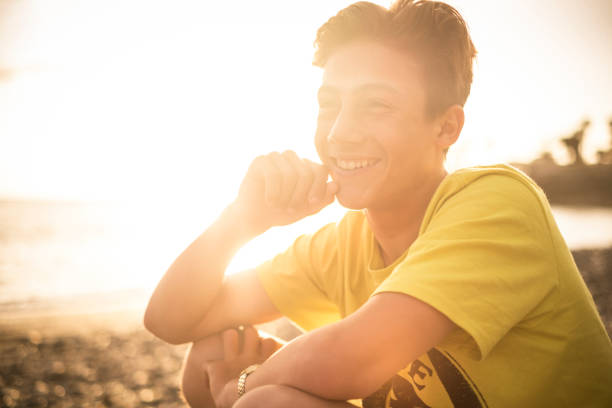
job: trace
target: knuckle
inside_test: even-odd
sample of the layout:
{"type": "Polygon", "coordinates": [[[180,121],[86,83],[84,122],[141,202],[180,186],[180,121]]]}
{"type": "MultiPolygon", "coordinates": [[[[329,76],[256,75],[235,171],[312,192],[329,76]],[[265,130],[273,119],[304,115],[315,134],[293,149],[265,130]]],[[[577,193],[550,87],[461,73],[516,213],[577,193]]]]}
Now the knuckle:
{"type": "Polygon", "coordinates": [[[272,168],[267,170],[265,174],[265,179],[271,181],[269,182],[276,183],[281,178],[281,174],[278,169],[274,168],[272,168]]]}
{"type": "Polygon", "coordinates": [[[251,165],[253,167],[257,167],[262,165],[266,163],[269,159],[268,157],[263,155],[258,155],[260,156],[257,156],[252,160],[251,165]]]}
{"type": "Polygon", "coordinates": [[[272,161],[273,162],[277,162],[282,159],[282,155],[278,152],[274,151],[266,155],[266,160],[272,161]]]}
{"type": "Polygon", "coordinates": [[[310,179],[314,178],[315,174],[315,173],[310,165],[306,163],[302,162],[300,166],[300,170],[302,175],[305,177],[310,179]]]}
{"type": "Polygon", "coordinates": [[[317,176],[327,178],[328,174],[328,171],[324,166],[313,163],[312,169],[313,167],[313,172],[317,174],[317,176]]]}
{"type": "Polygon", "coordinates": [[[198,341],[194,342],[189,352],[189,358],[208,360],[215,358],[220,352],[222,346],[221,341],[218,335],[213,335],[198,341]]]}
{"type": "Polygon", "coordinates": [[[224,344],[227,344],[237,340],[238,334],[235,329],[228,329],[224,331],[223,332],[222,336],[223,338],[224,344]]]}
{"type": "Polygon", "coordinates": [[[292,166],[288,165],[287,165],[283,167],[282,172],[284,179],[285,183],[291,184],[295,183],[295,179],[298,178],[299,174],[297,170],[292,166]]]}

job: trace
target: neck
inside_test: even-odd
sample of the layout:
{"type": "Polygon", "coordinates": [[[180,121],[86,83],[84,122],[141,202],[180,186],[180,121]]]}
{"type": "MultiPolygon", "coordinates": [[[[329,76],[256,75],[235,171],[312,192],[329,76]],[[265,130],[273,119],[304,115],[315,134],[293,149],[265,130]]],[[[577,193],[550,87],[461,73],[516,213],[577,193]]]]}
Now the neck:
{"type": "Polygon", "coordinates": [[[434,175],[408,194],[403,194],[402,199],[393,201],[393,206],[377,208],[366,208],[366,214],[369,225],[373,232],[380,249],[385,266],[390,265],[405,252],[416,239],[428,205],[437,188],[446,175],[446,171],[442,169],[441,173],[434,175]]]}

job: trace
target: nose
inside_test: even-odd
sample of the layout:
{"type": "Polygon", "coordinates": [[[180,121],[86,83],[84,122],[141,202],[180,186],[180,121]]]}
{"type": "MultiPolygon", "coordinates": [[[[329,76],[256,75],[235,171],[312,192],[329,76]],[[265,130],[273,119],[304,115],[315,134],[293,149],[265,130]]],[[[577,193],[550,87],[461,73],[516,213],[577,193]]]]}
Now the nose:
{"type": "Polygon", "coordinates": [[[332,143],[343,144],[341,143],[356,144],[361,143],[365,140],[365,136],[361,127],[355,111],[347,107],[342,107],[336,117],[327,137],[328,143],[332,143]]]}

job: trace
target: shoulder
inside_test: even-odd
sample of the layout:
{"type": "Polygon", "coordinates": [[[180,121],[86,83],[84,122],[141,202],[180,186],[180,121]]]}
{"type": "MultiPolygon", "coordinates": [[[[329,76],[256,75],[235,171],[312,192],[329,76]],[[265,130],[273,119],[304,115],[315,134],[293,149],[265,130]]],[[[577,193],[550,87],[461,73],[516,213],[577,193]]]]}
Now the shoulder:
{"type": "Polygon", "coordinates": [[[459,170],[447,176],[434,195],[427,210],[422,227],[426,228],[440,223],[455,225],[466,223],[473,225],[490,225],[496,230],[505,228],[511,224],[522,225],[523,229],[545,233],[548,229],[547,214],[549,207],[544,193],[527,175],[508,165],[473,167],[459,170]]]}
{"type": "Polygon", "coordinates": [[[449,175],[440,186],[433,199],[439,205],[448,201],[458,203],[465,201],[477,207],[490,206],[500,206],[505,207],[512,206],[530,211],[535,211],[548,204],[543,192],[532,179],[519,170],[511,166],[500,164],[502,165],[472,167],[459,170],[449,175]]]}

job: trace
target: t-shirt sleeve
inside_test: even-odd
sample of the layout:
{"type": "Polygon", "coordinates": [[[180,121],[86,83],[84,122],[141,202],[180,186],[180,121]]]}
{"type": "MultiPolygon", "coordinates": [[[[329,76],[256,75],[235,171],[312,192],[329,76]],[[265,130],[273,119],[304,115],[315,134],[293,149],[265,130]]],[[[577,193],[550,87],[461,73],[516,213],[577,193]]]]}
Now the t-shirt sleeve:
{"type": "Polygon", "coordinates": [[[340,315],[336,304],[333,300],[334,296],[332,285],[334,277],[332,275],[337,268],[336,239],[336,224],[330,224],[311,235],[302,235],[284,252],[257,267],[256,272],[261,283],[269,297],[280,313],[287,317],[303,329],[308,331],[340,319],[340,315]]]}
{"type": "Polygon", "coordinates": [[[551,237],[542,204],[534,191],[520,181],[508,176],[490,175],[478,179],[446,200],[438,209],[409,250],[406,257],[373,293],[398,292],[407,294],[424,301],[444,314],[467,333],[476,342],[478,358],[485,358],[498,341],[512,328],[534,311],[538,305],[557,285],[558,277],[551,237]]]}

